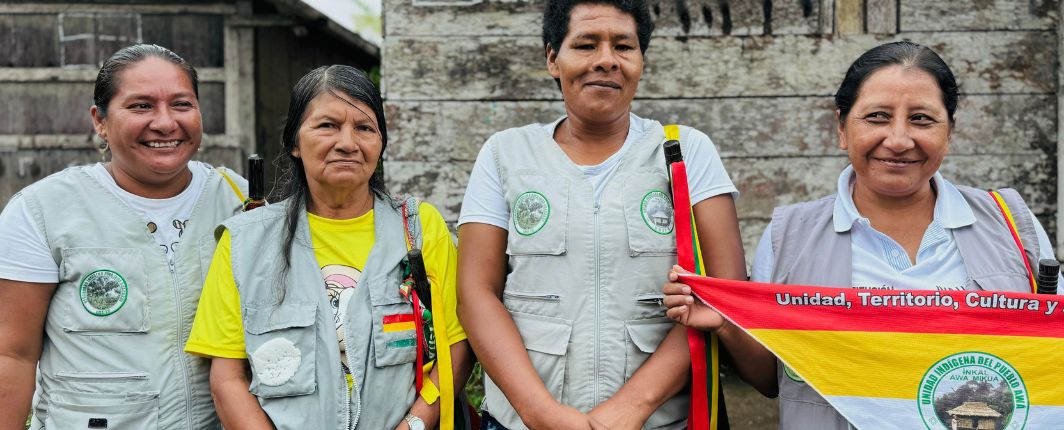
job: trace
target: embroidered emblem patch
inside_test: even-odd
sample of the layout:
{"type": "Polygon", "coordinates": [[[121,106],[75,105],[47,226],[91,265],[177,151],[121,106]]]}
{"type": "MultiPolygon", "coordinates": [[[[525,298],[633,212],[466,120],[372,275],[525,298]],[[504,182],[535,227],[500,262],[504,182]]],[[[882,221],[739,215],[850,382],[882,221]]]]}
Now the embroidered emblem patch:
{"type": "Polygon", "coordinates": [[[90,313],[97,316],[107,316],[115,313],[124,305],[128,297],[128,285],[124,278],[117,272],[106,269],[101,269],[91,272],[82,279],[79,289],[79,297],[85,309],[90,313]]]}
{"type": "Polygon", "coordinates": [[[659,234],[666,235],[672,233],[674,228],[674,210],[672,202],[668,194],[659,190],[652,190],[643,197],[640,208],[642,217],[647,226],[653,231],[659,234]]]}
{"type": "Polygon", "coordinates": [[[548,221],[550,214],[550,205],[548,200],[543,194],[533,191],[529,191],[519,195],[515,201],[512,212],[514,226],[517,232],[524,236],[530,236],[536,233],[542,229],[548,221]]]}
{"type": "Polygon", "coordinates": [[[268,386],[279,386],[288,382],[295,374],[301,363],[301,352],[290,340],[278,337],[265,342],[252,353],[253,370],[261,383],[268,386]]]}
{"type": "Polygon", "coordinates": [[[917,394],[917,404],[924,424],[928,430],[948,430],[960,428],[993,428],[1005,430],[1020,430],[1024,428],[1031,408],[1025,383],[1021,376],[1013,366],[998,357],[986,353],[973,351],[954,354],[944,357],[928,369],[920,382],[917,394]]]}

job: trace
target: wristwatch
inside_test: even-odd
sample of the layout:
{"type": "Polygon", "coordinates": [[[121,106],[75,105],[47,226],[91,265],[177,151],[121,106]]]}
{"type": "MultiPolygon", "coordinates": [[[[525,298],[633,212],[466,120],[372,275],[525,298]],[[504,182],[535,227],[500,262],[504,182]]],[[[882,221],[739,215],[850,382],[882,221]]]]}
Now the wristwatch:
{"type": "Polygon", "coordinates": [[[426,430],[425,425],[421,418],[411,414],[407,414],[404,419],[408,425],[410,430],[426,430]]]}

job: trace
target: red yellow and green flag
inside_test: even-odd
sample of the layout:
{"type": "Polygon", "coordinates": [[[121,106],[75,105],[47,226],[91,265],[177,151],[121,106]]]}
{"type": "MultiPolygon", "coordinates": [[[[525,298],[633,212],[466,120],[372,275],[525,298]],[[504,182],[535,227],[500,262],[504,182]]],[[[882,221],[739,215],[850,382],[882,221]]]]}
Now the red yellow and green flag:
{"type": "Polygon", "coordinates": [[[978,428],[1014,430],[1018,429],[1064,429],[1064,300],[1060,296],[982,291],[925,291],[849,289],[742,282],[687,275],[680,277],[700,299],[762,343],[784,363],[787,377],[810,385],[859,429],[916,429],[945,430],[978,428]]]}

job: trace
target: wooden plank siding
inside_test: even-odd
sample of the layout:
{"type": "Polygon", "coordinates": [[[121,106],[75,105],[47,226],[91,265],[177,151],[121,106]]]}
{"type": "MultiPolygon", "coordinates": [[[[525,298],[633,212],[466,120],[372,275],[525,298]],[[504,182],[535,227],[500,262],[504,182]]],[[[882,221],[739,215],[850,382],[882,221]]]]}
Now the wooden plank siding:
{"type": "Polygon", "coordinates": [[[0,67],[58,67],[60,62],[58,34],[56,30],[58,26],[58,17],[54,14],[30,14],[26,15],[0,15],[0,67]]]}
{"type": "Polygon", "coordinates": [[[901,31],[979,31],[1002,30],[1055,30],[1060,16],[1060,0],[989,0],[967,1],[917,0],[901,0],[899,8],[901,31]]]}
{"type": "MultiPolygon", "coordinates": [[[[739,0],[649,0],[651,14],[655,21],[655,35],[680,37],[809,34],[821,33],[821,2],[816,0],[762,1],[739,0]]],[[[515,0],[491,0],[460,6],[439,6],[432,3],[412,0],[384,1],[385,36],[418,36],[445,38],[455,36],[523,36],[540,37],[543,1],[515,0]]]]}
{"type": "MultiPolygon", "coordinates": [[[[694,126],[710,134],[742,196],[737,204],[748,260],[774,206],[812,199],[833,192],[838,174],[847,161],[837,145],[832,97],[850,63],[868,48],[893,40],[911,40],[931,47],[945,59],[957,76],[963,93],[949,152],[941,172],[955,182],[984,188],[1010,186],[1019,190],[1053,236],[1057,225],[1057,145],[1061,144],[1058,111],[1059,60],[1064,40],[1057,32],[1062,7],[1059,0],[796,0],[792,1],[652,0],[650,4],[656,26],[633,111],[644,117],[694,126]]],[[[416,194],[436,204],[450,223],[456,221],[469,171],[485,139],[494,132],[532,122],[549,122],[564,114],[560,92],[546,71],[541,35],[542,0],[490,0],[476,1],[390,0],[384,2],[385,36],[382,65],[391,137],[385,175],[392,190],[416,194]]]]}
{"type": "MultiPolygon", "coordinates": [[[[1054,93],[1056,89],[1056,33],[1048,31],[1020,31],[1016,32],[953,32],[903,33],[892,36],[862,34],[843,38],[817,38],[805,36],[680,38],[662,37],[653,39],[646,55],[646,65],[637,98],[768,97],[833,94],[847,67],[861,52],[891,40],[909,39],[932,47],[953,67],[966,93],[978,94],[1011,93],[1054,93]]],[[[560,92],[547,73],[540,38],[503,36],[429,38],[392,36],[385,40],[386,55],[382,60],[382,74],[385,78],[385,97],[392,100],[560,100],[560,92]]]]}

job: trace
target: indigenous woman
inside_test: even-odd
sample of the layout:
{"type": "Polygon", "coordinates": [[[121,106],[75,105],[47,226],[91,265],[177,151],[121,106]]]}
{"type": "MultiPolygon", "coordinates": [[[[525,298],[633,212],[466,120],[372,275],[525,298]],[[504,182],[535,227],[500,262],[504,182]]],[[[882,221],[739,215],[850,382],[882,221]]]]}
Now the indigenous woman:
{"type": "MultiPolygon", "coordinates": [[[[759,244],[753,266],[753,281],[855,288],[937,290],[983,290],[1028,292],[1032,289],[1024,259],[1035,262],[1040,258],[1053,258],[1053,250],[1041,225],[1014,190],[999,190],[1013,217],[1023,245],[1023,257],[997,203],[987,191],[952,184],[939,173],[955,124],[959,90],[954,75],[940,57],[929,48],[910,42],[892,42],[867,51],[851,65],[835,97],[839,147],[847,153],[851,163],[838,178],[837,194],[814,201],[777,208],[759,244]]],[[[753,378],[748,380],[768,396],[779,394],[781,429],[849,429],[849,423],[809,386],[762,348],[736,360],[753,378]]],[[[720,316],[700,304],[694,305],[687,286],[671,283],[665,287],[670,315],[679,321],[706,329],[720,330],[720,316]]]]}
{"type": "Polygon", "coordinates": [[[214,228],[221,221],[239,212],[245,181],[229,171],[190,160],[201,145],[202,134],[196,71],[174,52],[156,45],[135,45],[118,51],[104,63],[95,82],[94,103],[90,110],[95,130],[110,150],[111,162],[69,168],[31,185],[10,199],[0,218],[0,309],[0,428],[23,428],[36,384],[32,428],[157,428],[194,430],[219,427],[208,388],[209,361],[182,353],[211,254],[214,228]]]}
{"type": "MultiPolygon", "coordinates": [[[[670,429],[685,427],[689,401],[683,391],[690,363],[684,330],[665,318],[660,286],[676,258],[673,212],[662,144],[667,140],[662,125],[631,112],[653,26],[645,1],[548,0],[542,22],[546,64],[561,90],[567,115],[547,124],[534,124],[497,133],[485,143],[473,168],[459,223],[460,316],[486,374],[483,429],[559,428],[670,429]]],[[[679,139],[690,170],[692,202],[710,274],[724,278],[746,279],[733,199],[736,192],[710,139],[700,131],[679,126],[679,139]]]]}
{"type": "Polygon", "coordinates": [[[186,351],[212,358],[211,389],[225,428],[332,429],[433,429],[444,416],[443,428],[450,428],[455,389],[463,387],[471,365],[465,335],[455,316],[455,248],[441,215],[432,205],[388,196],[377,169],[387,142],[387,129],[380,92],[364,74],[353,67],[333,65],[312,70],[295,85],[282,138],[287,169],[281,192],[283,201],[228,220],[223,225],[186,351]],[[432,293],[419,296],[410,290],[411,274],[417,274],[416,260],[407,253],[412,249],[421,249],[432,293]],[[430,333],[435,333],[438,364],[423,372],[419,364],[430,333]],[[431,312],[421,312],[431,300],[431,312]],[[414,388],[421,381],[420,396],[414,388]]]}

